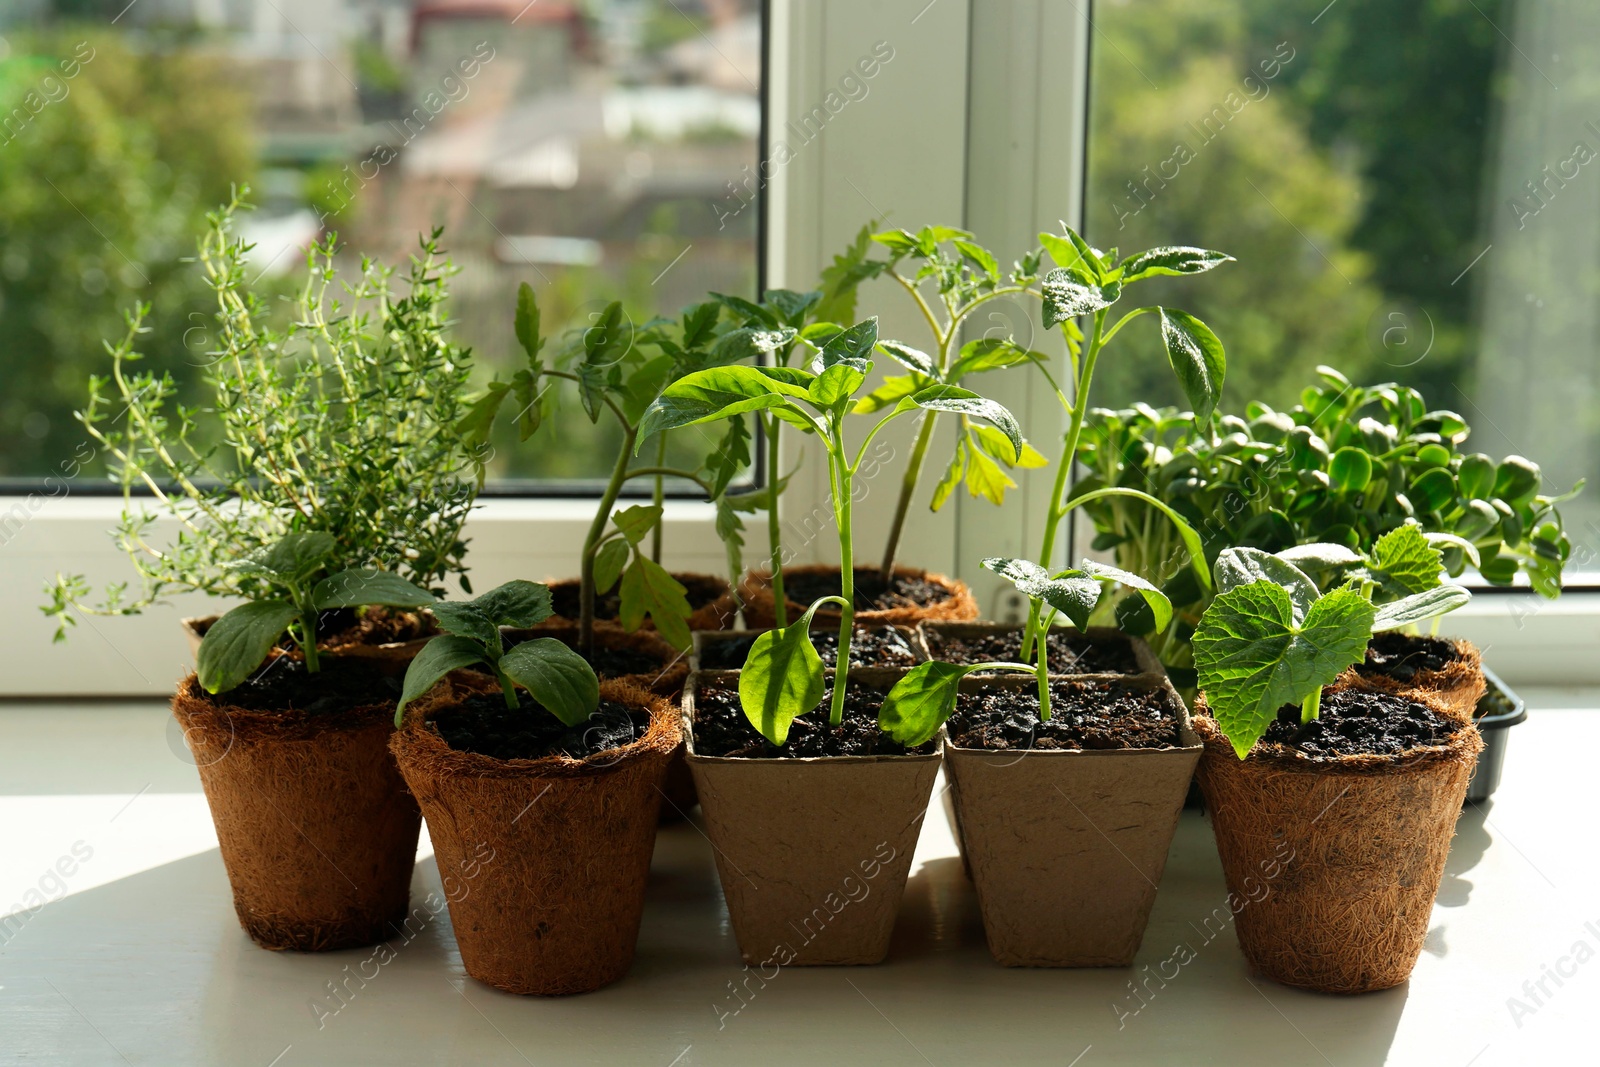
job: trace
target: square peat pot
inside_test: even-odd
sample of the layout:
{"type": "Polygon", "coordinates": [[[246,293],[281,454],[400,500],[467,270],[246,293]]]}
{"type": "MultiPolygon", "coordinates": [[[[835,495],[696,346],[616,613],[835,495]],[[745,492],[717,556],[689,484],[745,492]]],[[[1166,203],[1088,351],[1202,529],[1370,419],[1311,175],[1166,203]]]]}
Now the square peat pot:
{"type": "MultiPolygon", "coordinates": [[[[689,663],[691,671],[739,670],[755,639],[769,630],[763,629],[694,631],[689,663]]],[[[852,661],[858,659],[864,639],[870,644],[869,653],[877,656],[889,644],[899,660],[895,663],[878,663],[856,666],[851,670],[904,670],[925,660],[923,641],[914,628],[900,625],[871,624],[857,627],[852,648],[852,661]]],[[[813,640],[832,639],[837,633],[837,626],[814,625],[811,632],[813,640]]],[[[832,667],[832,650],[823,656],[825,666],[832,667]]]]}
{"type": "MultiPolygon", "coordinates": [[[[1072,686],[1111,684],[1142,691],[1159,690],[1177,724],[1178,745],[1163,748],[998,750],[964,747],[945,740],[946,771],[967,867],[975,885],[991,955],[1002,965],[1049,967],[1128,966],[1140,946],[1187,790],[1202,750],[1183,702],[1166,678],[1149,674],[1118,678],[1099,676],[1065,679],[1072,686]]],[[[1035,680],[1021,675],[963,680],[963,693],[1003,688],[1031,691],[1035,680]]]]}
{"type": "MultiPolygon", "coordinates": [[[[683,695],[688,756],[733,927],[744,961],[759,966],[873,964],[885,959],[940,759],[937,741],[924,754],[798,758],[713,757],[696,754],[692,733],[696,695],[711,684],[738,685],[736,672],[700,671],[692,675],[683,695]]],[[[886,692],[903,671],[851,670],[850,679],[886,692]]]]}
{"type": "MultiPolygon", "coordinates": [[[[1051,631],[1056,638],[1066,634],[1073,646],[1082,649],[1077,663],[1057,663],[1054,656],[1049,664],[1051,676],[1119,675],[1165,675],[1165,668],[1145,641],[1110,627],[1091,627],[1082,631],[1068,627],[1057,627],[1051,631]]],[[[950,642],[977,640],[1021,634],[1024,626],[1014,623],[926,621],[917,626],[921,645],[919,652],[924,659],[956,663],[983,662],[966,657],[953,659],[948,653],[950,642]]],[[[1001,660],[1015,657],[996,655],[984,659],[1001,660]]]]}

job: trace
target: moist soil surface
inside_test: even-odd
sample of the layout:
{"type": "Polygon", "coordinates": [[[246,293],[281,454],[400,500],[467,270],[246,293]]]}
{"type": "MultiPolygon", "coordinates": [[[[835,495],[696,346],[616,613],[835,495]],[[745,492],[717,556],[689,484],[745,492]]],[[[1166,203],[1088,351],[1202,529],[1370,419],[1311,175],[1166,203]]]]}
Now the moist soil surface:
{"type": "MultiPolygon", "coordinates": [[[[361,613],[355,608],[330,609],[319,614],[317,625],[318,648],[336,649],[363,645],[371,646],[408,641],[437,635],[439,630],[432,616],[415,612],[393,610],[374,606],[361,613]]],[[[278,647],[291,651],[298,651],[298,644],[286,634],[278,643],[278,647]]],[[[202,638],[213,623],[209,622],[196,628],[202,638]]]]}
{"type": "Polygon", "coordinates": [[[1462,727],[1456,721],[1420,703],[1395,694],[1351,689],[1324,693],[1318,718],[1302,726],[1300,707],[1285,704],[1262,738],[1263,743],[1294,749],[1315,760],[1357,755],[1398,755],[1410,749],[1443,744],[1462,727]]]}
{"type": "Polygon", "coordinates": [[[1438,671],[1459,660],[1458,651],[1452,643],[1438,638],[1415,636],[1390,631],[1374,635],[1368,645],[1363,663],[1357,665],[1357,671],[1364,675],[1383,675],[1400,682],[1410,682],[1420,671],[1438,671]]]}
{"type": "MultiPolygon", "coordinates": [[[[896,575],[887,583],[883,582],[878,568],[859,568],[854,571],[854,607],[856,611],[927,607],[950,599],[951,591],[944,585],[912,576],[896,575]]],[[[841,577],[836,571],[816,573],[784,574],[784,588],[786,599],[796,604],[807,605],[824,596],[841,596],[841,577]]]]}
{"type": "Polygon", "coordinates": [[[238,707],[254,711],[281,712],[295,711],[313,715],[332,715],[375,704],[393,705],[399,698],[402,681],[400,677],[386,675],[375,667],[360,661],[323,656],[317,673],[309,673],[303,660],[280,655],[266,663],[250,678],[235,688],[215,695],[202,692],[213,705],[238,707]]]}
{"type": "Polygon", "coordinates": [[[947,728],[954,744],[968,748],[999,750],[1023,749],[1058,750],[1159,749],[1180,746],[1179,723],[1162,689],[1142,690],[1112,682],[1102,683],[1059,681],[1051,686],[1051,719],[1040,723],[1038,697],[1035,688],[997,689],[961,694],[947,728]]]}
{"type": "MultiPolygon", "coordinates": [[[[1121,639],[1092,637],[1075,630],[1056,629],[1048,637],[1049,672],[1053,674],[1080,674],[1101,673],[1138,674],[1139,668],[1131,643],[1121,639]]],[[[1023,636],[1020,631],[959,636],[925,628],[930,655],[935,660],[959,664],[967,664],[991,661],[1018,661],[1023,636]]]]}
{"type": "MultiPolygon", "coordinates": [[[[855,628],[851,642],[850,666],[855,667],[909,667],[916,663],[917,658],[906,635],[892,626],[855,628]]],[[[752,634],[707,642],[702,648],[700,663],[702,669],[741,669],[758,634],[752,634]]],[[[832,667],[837,663],[838,629],[812,631],[812,642],[825,666],[832,667]]]]}
{"type": "Polygon", "coordinates": [[[535,759],[559,754],[578,759],[626,745],[644,736],[649,726],[649,709],[634,709],[620,703],[602,700],[592,717],[570,728],[544,708],[524,698],[521,708],[507,708],[502,694],[475,694],[432,717],[428,723],[451,748],[501,759],[535,759]]]}
{"type": "Polygon", "coordinates": [[[936,745],[931,741],[910,750],[881,732],[876,721],[885,694],[860,683],[848,683],[843,720],[838,728],[828,726],[831,686],[817,707],[793,720],[784,747],[774,747],[752,727],[741,708],[737,687],[717,684],[696,688],[693,730],[695,754],[705,756],[756,758],[791,758],[833,756],[877,756],[932,753],[936,745]]]}
{"type": "MultiPolygon", "coordinates": [[[[589,654],[583,656],[600,679],[611,679],[640,674],[657,675],[667,668],[668,663],[647,652],[629,648],[607,648],[599,644],[597,635],[596,643],[589,654]]],[[[517,644],[528,640],[554,637],[577,651],[577,635],[541,633],[537,631],[519,631],[517,644]]]]}
{"type": "MultiPolygon", "coordinates": [[[[672,576],[685,586],[687,598],[691,610],[697,610],[713,603],[726,591],[724,583],[708,576],[696,576],[677,573],[672,576]]],[[[580,615],[580,586],[575,582],[551,588],[552,604],[556,617],[576,621],[580,615]]],[[[617,620],[620,610],[620,597],[618,591],[596,597],[596,619],[617,620]]]]}

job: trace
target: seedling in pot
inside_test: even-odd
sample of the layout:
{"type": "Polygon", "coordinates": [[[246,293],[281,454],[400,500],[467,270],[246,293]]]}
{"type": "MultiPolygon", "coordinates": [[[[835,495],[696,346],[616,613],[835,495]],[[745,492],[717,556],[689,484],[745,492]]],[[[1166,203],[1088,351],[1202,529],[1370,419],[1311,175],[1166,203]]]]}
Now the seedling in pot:
{"type": "Polygon", "coordinates": [[[852,516],[856,474],[877,434],[893,420],[917,410],[954,412],[983,419],[997,427],[1019,453],[1023,443],[1015,419],[1002,405],[961,388],[938,384],[904,397],[873,425],[853,454],[845,442],[844,425],[873,366],[870,356],[879,345],[878,324],[874,317],[842,331],[816,350],[809,368],[731,366],[696,372],[667,387],[643,418],[640,433],[737,417],[760,410],[819,438],[827,454],[834,516],[840,544],[841,595],[818,598],[795,623],[762,634],[753,644],[740,679],[741,706],[755,729],[776,747],[785,744],[791,721],[820,702],[825,686],[824,668],[809,635],[811,620],[819,608],[834,603],[840,612],[839,645],[829,721],[833,727],[842,723],[854,620],[854,586],[852,516]]]}
{"type": "Polygon", "coordinates": [[[516,686],[523,686],[535,700],[565,724],[572,727],[591,717],[599,703],[599,682],[590,664],[557,638],[536,638],[504,649],[500,627],[529,628],[550,617],[553,611],[549,589],[544,585],[515,579],[465,603],[442,602],[434,605],[434,613],[443,634],[432,639],[412,661],[405,676],[402,694],[396,710],[395,725],[402,725],[404,708],[453,670],[484,665],[498,680],[507,708],[521,707],[516,686]]]}
{"type": "Polygon", "coordinates": [[[961,680],[977,671],[1009,671],[1032,674],[1036,677],[1040,722],[1049,721],[1051,710],[1047,639],[1058,613],[1063,614],[1080,630],[1088,628],[1090,617],[1103,594],[1105,581],[1117,581],[1141,594],[1163,628],[1171,618],[1171,604],[1160,591],[1137,575],[1085,559],[1077,569],[1067,569],[1052,573],[1034,561],[993,557],[983,560],[981,565],[1007,579],[1030,600],[1033,609],[1027,624],[1036,655],[1035,664],[1001,661],[961,665],[934,661],[915,666],[892,688],[881,707],[879,723],[884,732],[907,746],[919,745],[933,737],[955,709],[961,680]]]}
{"type": "Polygon", "coordinates": [[[1363,659],[1372,633],[1415,625],[1451,611],[1470,600],[1470,592],[1455,585],[1438,585],[1379,606],[1371,597],[1379,582],[1371,576],[1357,576],[1345,585],[1322,594],[1311,578],[1291,562],[1255,548],[1231,548],[1220,554],[1214,571],[1219,592],[1201,619],[1193,640],[1199,683],[1216,722],[1243,760],[1285,705],[1300,705],[1302,724],[1317,719],[1323,686],[1331,684],[1343,670],[1363,659]]]}
{"type": "Polygon", "coordinates": [[[252,675],[287,631],[303,654],[307,673],[316,673],[322,667],[315,637],[318,614],[329,609],[358,606],[419,607],[435,605],[434,595],[393,574],[375,569],[349,568],[328,574],[328,565],[339,549],[332,535],[324,532],[291,533],[276,542],[253,551],[230,566],[232,571],[258,591],[248,602],[228,611],[207,630],[198,649],[197,672],[201,686],[213,694],[232,689],[252,675]]]}

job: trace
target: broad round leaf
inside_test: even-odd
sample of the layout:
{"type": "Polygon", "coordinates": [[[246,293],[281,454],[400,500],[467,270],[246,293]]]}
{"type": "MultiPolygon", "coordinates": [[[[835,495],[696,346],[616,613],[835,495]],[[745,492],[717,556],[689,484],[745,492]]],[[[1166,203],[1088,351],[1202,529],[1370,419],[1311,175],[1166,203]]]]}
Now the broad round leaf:
{"type": "Polygon", "coordinates": [[[1344,447],[1337,450],[1332,456],[1329,463],[1328,475],[1333,488],[1343,492],[1358,492],[1365,489],[1371,480],[1372,472],[1371,459],[1365,451],[1352,447],[1344,447]]]}
{"type": "Polygon", "coordinates": [[[599,682],[590,664],[563,642],[554,638],[537,638],[515,646],[500,657],[499,668],[511,679],[525,687],[536,701],[568,726],[574,726],[589,718],[597,708],[599,700],[599,682]]]}
{"type": "Polygon", "coordinates": [[[433,594],[389,572],[366,568],[351,568],[326,577],[312,591],[313,604],[319,611],[331,608],[376,605],[394,607],[422,607],[435,605],[437,599],[433,594]]]}
{"type": "Polygon", "coordinates": [[[879,726],[888,735],[908,747],[915,747],[931,739],[954,711],[959,690],[959,682],[976,667],[933,661],[915,666],[891,688],[880,709],[879,726]]]}
{"type": "Polygon", "coordinates": [[[232,689],[251,675],[262,663],[298,613],[292,604],[280,601],[262,601],[243,604],[227,612],[210,627],[201,642],[197,658],[197,673],[201,686],[213,694],[232,689]]]}
{"type": "Polygon", "coordinates": [[[739,691],[742,709],[753,727],[774,746],[783,746],[793,719],[815,707],[822,700],[824,691],[824,668],[809,636],[810,618],[808,614],[787,627],[764,632],[753,644],[740,675],[739,691]]]}
{"type": "Polygon", "coordinates": [[[396,709],[395,721],[397,728],[403,720],[403,712],[408,703],[420,696],[451,671],[487,661],[484,649],[479,643],[467,637],[445,634],[431,639],[409,664],[404,678],[402,694],[396,709]]]}
{"type": "Polygon", "coordinates": [[[1296,620],[1303,618],[1320,594],[1314,582],[1295,566],[1279,557],[1258,549],[1247,547],[1228,548],[1220,553],[1213,567],[1213,572],[1219,592],[1226,592],[1238,587],[1265,580],[1283,588],[1290,598],[1296,620]]]}
{"type": "Polygon", "coordinates": [[[276,542],[256,548],[228,565],[228,569],[243,574],[259,575],[290,583],[306,578],[320,569],[337,548],[333,535],[323,531],[287,533],[276,542]]]}
{"type": "Polygon", "coordinates": [[[440,602],[434,605],[433,613],[441,629],[447,633],[470,639],[498,653],[501,647],[499,628],[494,619],[483,612],[473,603],[440,602]]]}

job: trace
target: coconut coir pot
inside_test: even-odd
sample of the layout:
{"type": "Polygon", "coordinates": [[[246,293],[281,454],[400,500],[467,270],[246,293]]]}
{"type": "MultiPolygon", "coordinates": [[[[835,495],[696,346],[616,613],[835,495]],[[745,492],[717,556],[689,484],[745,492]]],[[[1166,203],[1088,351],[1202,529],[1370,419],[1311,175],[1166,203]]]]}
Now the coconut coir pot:
{"type": "MultiPolygon", "coordinates": [[[[1056,683],[1088,690],[1108,685],[1143,694],[1153,692],[1172,722],[1175,744],[1165,747],[1106,749],[1000,749],[965,747],[946,739],[945,756],[949,792],[968,870],[976,889],[990,952],[1004,966],[1077,967],[1130,965],[1141,943],[1185,795],[1201,750],[1182,701],[1163,676],[1076,676],[1056,683]]],[[[1033,678],[965,678],[963,694],[1002,690],[1033,693],[1033,678]]]]}
{"type": "MultiPolygon", "coordinates": [[[[401,771],[426,815],[462,961],[469,976],[518,994],[557,995],[589,992],[622,978],[634,957],[667,762],[681,740],[680,713],[665,700],[635,686],[603,680],[599,698],[650,712],[648,730],[639,740],[583,758],[502,759],[452,748],[429,724],[465,694],[447,680],[411,708],[391,743],[401,771]]],[[[528,706],[529,715],[548,713],[528,706]]]]}
{"type": "MultiPolygon", "coordinates": [[[[864,582],[876,579],[877,570],[857,567],[857,603],[862,605],[854,614],[856,626],[889,625],[914,626],[925,619],[972,620],[978,617],[977,605],[967,585],[958,580],[917,568],[895,567],[895,579],[927,585],[934,596],[925,603],[895,603],[880,607],[866,607],[862,595],[864,582]]],[[[739,585],[746,623],[750,629],[765,629],[775,626],[774,600],[770,570],[751,570],[739,585]]],[[[791,622],[801,616],[810,604],[799,604],[790,593],[794,583],[832,576],[831,590],[837,595],[839,566],[807,565],[783,569],[788,617],[791,622]]],[[[830,606],[825,606],[814,615],[815,625],[837,627],[841,616],[830,606]]]]}
{"type": "MultiPolygon", "coordinates": [[[[688,756],[733,927],[744,961],[754,966],[873,964],[885,959],[940,757],[936,749],[925,754],[799,758],[740,758],[697,755],[692,734],[696,691],[710,679],[737,686],[734,672],[702,672],[692,676],[684,694],[685,720],[691,727],[688,756]]],[[[849,677],[886,691],[901,672],[857,669],[849,677]]]]}
{"type": "MultiPolygon", "coordinates": [[[[718,630],[732,627],[736,621],[739,608],[728,580],[723,577],[692,572],[672,572],[671,576],[686,588],[692,610],[687,622],[690,630],[718,630]]],[[[580,579],[570,578],[548,582],[556,613],[540,627],[555,627],[578,623],[580,579]]],[[[600,597],[597,609],[597,621],[616,623],[618,616],[618,606],[614,594],[600,597]]],[[[645,630],[656,629],[647,616],[642,625],[645,630]]]]}
{"type": "MultiPolygon", "coordinates": [[[[366,662],[391,675],[403,675],[412,660],[437,632],[430,615],[410,612],[393,612],[386,609],[370,609],[381,617],[381,624],[368,629],[360,627],[319,640],[318,649],[326,656],[348,658],[366,662]],[[401,640],[372,640],[386,632],[416,634],[401,640]]],[[[183,618],[181,626],[193,657],[198,659],[200,645],[206,633],[220,616],[210,616],[183,618]]]]}
{"type": "Polygon", "coordinates": [[[1413,748],[1396,755],[1355,755],[1312,760],[1294,749],[1260,744],[1242,761],[1205,710],[1203,695],[1197,703],[1195,727],[1205,746],[1198,773],[1230,893],[1243,902],[1234,921],[1241,950],[1253,969],[1280,983],[1325,992],[1354,994],[1390,988],[1407,980],[1420,954],[1461,806],[1482,742],[1470,719],[1459,719],[1441,702],[1411,693],[1410,697],[1457,721],[1458,730],[1441,744],[1413,748]]]}
{"type": "Polygon", "coordinates": [[[420,824],[419,807],[404,787],[388,748],[394,706],[391,701],[337,713],[265,712],[235,707],[209,699],[192,673],[178,686],[172,708],[193,754],[216,828],[240,923],[254,941],[269,949],[324,951],[375,944],[395,935],[406,915],[420,824]]]}
{"type": "Polygon", "coordinates": [[[1374,636],[1366,663],[1349,669],[1340,678],[1340,682],[1358,684],[1398,694],[1420,693],[1434,698],[1461,718],[1472,719],[1487,688],[1479,650],[1465,639],[1439,639],[1389,632],[1374,636]],[[1444,653],[1442,666],[1414,668],[1413,663],[1430,662],[1422,657],[1430,650],[1444,653]],[[1400,677],[1392,665],[1383,670],[1374,661],[1374,653],[1382,641],[1384,659],[1400,666],[1400,677]]]}

